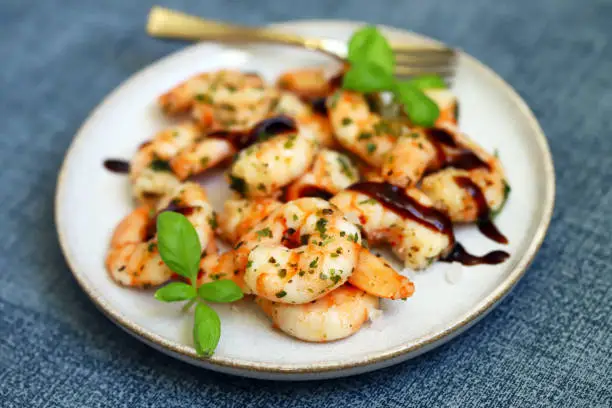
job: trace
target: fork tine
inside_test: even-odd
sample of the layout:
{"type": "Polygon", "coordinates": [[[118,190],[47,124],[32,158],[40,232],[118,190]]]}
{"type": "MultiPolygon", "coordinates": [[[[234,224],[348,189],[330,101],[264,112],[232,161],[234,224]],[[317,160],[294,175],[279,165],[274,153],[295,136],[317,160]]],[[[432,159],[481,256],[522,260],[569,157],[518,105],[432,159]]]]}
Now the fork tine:
{"type": "Polygon", "coordinates": [[[428,46],[408,44],[391,44],[391,48],[395,54],[421,54],[428,53],[444,55],[453,55],[457,52],[455,49],[447,47],[433,46],[428,46]]]}
{"type": "Polygon", "coordinates": [[[413,76],[427,74],[437,74],[443,77],[452,76],[454,73],[455,69],[454,65],[440,65],[419,67],[413,65],[405,66],[397,66],[395,70],[395,76],[413,76]]]}
{"type": "MultiPolygon", "coordinates": [[[[456,78],[452,75],[448,76],[442,76],[443,79],[447,87],[449,88],[453,87],[454,82],[456,78]]],[[[401,81],[406,81],[411,79],[415,77],[416,76],[397,76],[396,78],[401,81]]]]}
{"type": "Polygon", "coordinates": [[[435,74],[441,77],[448,86],[450,86],[453,84],[455,77],[455,72],[435,72],[435,71],[412,73],[399,73],[396,71],[394,75],[397,79],[402,80],[408,80],[418,76],[429,74],[435,74]]]}
{"type": "Polygon", "coordinates": [[[450,65],[455,61],[456,57],[454,54],[448,55],[445,54],[431,53],[416,54],[412,53],[406,53],[402,54],[396,54],[395,59],[398,65],[416,64],[421,65],[427,64],[450,65]]]}
{"type": "Polygon", "coordinates": [[[402,44],[391,44],[396,58],[396,65],[395,75],[399,77],[409,77],[426,74],[437,74],[445,78],[452,78],[454,74],[456,62],[457,54],[456,50],[446,47],[414,45],[402,44]]]}

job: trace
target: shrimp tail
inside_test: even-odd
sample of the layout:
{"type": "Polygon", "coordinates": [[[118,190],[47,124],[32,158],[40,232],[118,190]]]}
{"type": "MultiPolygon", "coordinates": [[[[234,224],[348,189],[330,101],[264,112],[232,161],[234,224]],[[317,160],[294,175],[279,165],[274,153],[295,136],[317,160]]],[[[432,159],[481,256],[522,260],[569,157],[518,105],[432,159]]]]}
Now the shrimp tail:
{"type": "Polygon", "coordinates": [[[387,298],[395,300],[400,299],[405,299],[413,295],[414,291],[414,284],[406,277],[396,272],[389,264],[366,249],[362,249],[359,254],[359,260],[356,268],[348,280],[350,284],[372,295],[383,298],[387,298]]]}

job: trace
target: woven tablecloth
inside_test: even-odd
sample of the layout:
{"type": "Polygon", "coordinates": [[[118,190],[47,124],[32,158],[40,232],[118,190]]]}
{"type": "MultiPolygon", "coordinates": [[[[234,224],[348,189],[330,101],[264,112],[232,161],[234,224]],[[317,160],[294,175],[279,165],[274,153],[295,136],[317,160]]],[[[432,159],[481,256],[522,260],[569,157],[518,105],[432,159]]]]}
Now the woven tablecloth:
{"type": "Polygon", "coordinates": [[[395,1],[337,0],[205,0],[163,1],[164,5],[213,18],[253,24],[304,18],[341,18],[393,25],[429,35],[461,48],[488,64],[518,90],[537,115],[552,147],[557,177],[557,203],[548,236],[528,273],[503,303],[475,327],[448,344],[411,361],[384,370],[345,379],[297,383],[264,382],[217,374],[182,363],[154,350],[125,333],[101,314],[77,286],[58,247],[53,218],[53,202],[57,171],[76,130],[99,101],[128,76],[183,45],[147,38],[143,29],[150,2],[130,0],[0,0],[0,316],[0,406],[5,407],[342,407],[462,407],[507,406],[612,407],[612,48],[612,1],[606,0],[399,0],[395,1]]]}

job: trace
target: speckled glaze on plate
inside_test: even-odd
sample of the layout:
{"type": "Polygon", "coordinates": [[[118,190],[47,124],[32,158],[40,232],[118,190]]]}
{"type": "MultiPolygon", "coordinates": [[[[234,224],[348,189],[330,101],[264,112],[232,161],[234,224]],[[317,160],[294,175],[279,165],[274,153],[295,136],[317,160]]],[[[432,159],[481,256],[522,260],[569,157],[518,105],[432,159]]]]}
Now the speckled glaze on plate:
{"type": "MultiPolygon", "coordinates": [[[[102,163],[107,158],[130,158],[139,144],[168,124],[155,105],[156,96],[196,72],[231,67],[260,72],[271,81],[282,70],[327,62],[327,58],[302,50],[269,46],[230,47],[213,44],[195,44],[164,58],[132,76],[101,102],[78,132],[67,154],[59,176],[56,195],[56,223],[61,246],[76,280],[100,310],[124,330],[160,351],[205,368],[226,373],[264,379],[293,380],[319,379],[352,375],[381,368],[404,361],[439,346],[470,327],[495,307],[521,278],[541,245],[552,215],[555,185],[553,164],[546,139],[531,111],[514,90],[492,71],[469,55],[461,54],[454,87],[461,104],[461,128],[489,151],[498,150],[512,188],[510,199],[496,222],[510,240],[510,245],[503,247],[488,240],[473,227],[460,227],[456,237],[473,253],[483,253],[493,249],[504,249],[511,253],[511,258],[501,265],[463,268],[457,283],[448,283],[448,264],[439,263],[418,274],[407,271],[416,284],[416,294],[406,302],[383,302],[384,315],[348,339],[325,344],[310,344],[293,339],[273,329],[265,316],[246,300],[234,305],[214,305],[222,319],[222,338],[215,355],[208,359],[198,358],[191,342],[191,316],[180,313],[180,305],[161,304],[153,299],[151,291],[137,291],[119,287],[108,278],[103,262],[112,231],[118,221],[133,208],[127,178],[104,170],[102,163]]],[[[346,40],[361,23],[338,21],[299,21],[276,25],[281,28],[309,36],[329,37],[346,40]]],[[[219,209],[229,192],[220,172],[206,177],[203,181],[215,206],[219,209]]],[[[414,42],[434,41],[409,32],[382,27],[389,38],[414,42]]]]}

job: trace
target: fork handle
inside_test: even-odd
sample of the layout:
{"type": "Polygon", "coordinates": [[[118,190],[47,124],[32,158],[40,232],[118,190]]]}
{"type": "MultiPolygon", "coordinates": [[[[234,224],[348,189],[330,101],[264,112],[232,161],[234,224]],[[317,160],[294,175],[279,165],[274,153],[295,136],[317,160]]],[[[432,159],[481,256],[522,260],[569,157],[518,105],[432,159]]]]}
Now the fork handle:
{"type": "Polygon", "coordinates": [[[159,38],[169,38],[199,41],[206,40],[218,40],[242,42],[261,42],[303,47],[313,50],[323,52],[338,58],[338,56],[324,48],[321,40],[315,39],[307,39],[295,34],[285,33],[265,28],[255,28],[209,20],[158,6],[154,6],[150,11],[146,28],[149,35],[159,38]]]}

